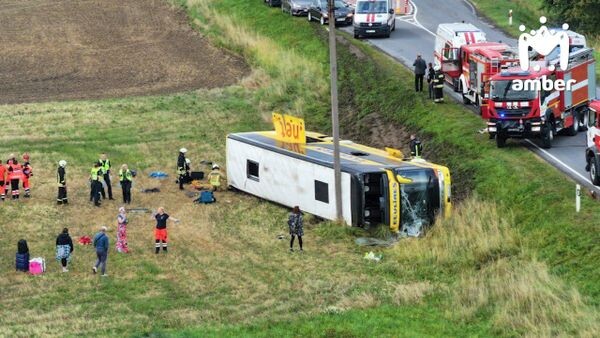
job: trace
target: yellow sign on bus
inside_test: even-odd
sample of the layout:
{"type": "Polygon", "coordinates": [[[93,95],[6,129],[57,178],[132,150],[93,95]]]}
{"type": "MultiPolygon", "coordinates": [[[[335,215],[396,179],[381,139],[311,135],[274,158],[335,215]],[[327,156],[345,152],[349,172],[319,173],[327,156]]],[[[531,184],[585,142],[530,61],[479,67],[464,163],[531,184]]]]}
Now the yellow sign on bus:
{"type": "Polygon", "coordinates": [[[304,120],[293,116],[277,113],[272,113],[272,119],[276,133],[278,139],[284,142],[289,143],[306,143],[306,134],[304,120]]]}

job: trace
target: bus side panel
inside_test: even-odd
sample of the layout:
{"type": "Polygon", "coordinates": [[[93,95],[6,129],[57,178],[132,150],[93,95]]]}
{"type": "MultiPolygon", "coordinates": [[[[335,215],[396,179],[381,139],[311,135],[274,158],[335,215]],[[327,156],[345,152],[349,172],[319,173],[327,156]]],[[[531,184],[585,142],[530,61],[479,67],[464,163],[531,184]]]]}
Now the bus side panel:
{"type": "MultiPolygon", "coordinates": [[[[335,209],[334,174],[333,169],[266,149],[227,138],[227,178],[230,185],[235,188],[248,193],[289,207],[298,206],[304,211],[326,219],[334,220],[336,216],[335,209]],[[247,169],[250,161],[258,164],[259,177],[249,177],[247,169]],[[326,193],[316,196],[316,186],[325,187],[326,193]]],[[[343,217],[346,224],[352,224],[351,185],[351,175],[342,172],[342,195],[343,217]]]]}

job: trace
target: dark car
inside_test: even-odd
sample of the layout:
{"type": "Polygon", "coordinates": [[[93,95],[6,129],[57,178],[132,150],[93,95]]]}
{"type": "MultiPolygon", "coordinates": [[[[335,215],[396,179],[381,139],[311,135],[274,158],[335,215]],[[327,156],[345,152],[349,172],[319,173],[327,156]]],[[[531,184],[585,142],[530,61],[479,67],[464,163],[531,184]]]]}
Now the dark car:
{"type": "MultiPolygon", "coordinates": [[[[308,21],[318,20],[322,26],[329,22],[328,17],[328,0],[312,0],[308,13],[308,21]]],[[[335,24],[346,25],[352,24],[353,20],[353,9],[344,2],[340,0],[335,0],[335,5],[334,9],[335,17],[335,24]]]]}
{"type": "Polygon", "coordinates": [[[265,3],[270,7],[276,7],[281,5],[282,4],[282,0],[264,0],[264,4],[265,3]]]}
{"type": "Polygon", "coordinates": [[[281,0],[281,6],[282,12],[286,12],[292,15],[298,16],[307,15],[310,6],[313,0],[281,0]]]}

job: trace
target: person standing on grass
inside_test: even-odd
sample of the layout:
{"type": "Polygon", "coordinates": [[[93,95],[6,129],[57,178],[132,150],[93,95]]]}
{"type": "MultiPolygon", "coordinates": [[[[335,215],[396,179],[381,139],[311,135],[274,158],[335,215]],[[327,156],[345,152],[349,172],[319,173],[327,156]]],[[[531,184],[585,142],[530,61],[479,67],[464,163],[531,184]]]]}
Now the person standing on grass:
{"type": "Polygon", "coordinates": [[[418,92],[422,92],[423,88],[423,81],[427,67],[425,60],[423,60],[420,54],[418,54],[416,59],[413,64],[414,68],[415,78],[415,91],[418,92]]]}
{"type": "Polygon", "coordinates": [[[96,250],[97,259],[95,264],[92,269],[94,274],[96,274],[99,266],[101,268],[101,272],[103,277],[107,277],[106,270],[107,259],[109,247],[109,239],[106,234],[107,228],[106,226],[102,226],[99,232],[95,235],[93,240],[93,244],[96,250]]]}
{"type": "MultiPolygon", "coordinates": [[[[107,189],[109,200],[114,200],[112,192],[112,189],[110,177],[110,171],[111,165],[110,161],[107,157],[106,153],[101,153],[99,161],[98,159],[98,163],[102,169],[102,177],[107,187],[107,189]]],[[[104,190],[104,187],[102,186],[100,191],[103,200],[106,199],[106,194],[104,190]]]]}
{"type": "Polygon", "coordinates": [[[100,198],[102,189],[103,189],[101,181],[102,173],[102,168],[98,162],[96,162],[90,172],[90,201],[93,201],[95,206],[100,207],[100,198]]]}
{"type": "Polygon", "coordinates": [[[56,259],[61,262],[62,272],[68,272],[68,262],[70,262],[72,253],[74,248],[72,240],[68,232],[68,228],[64,228],[62,232],[58,236],[56,240],[56,259]]]}
{"type": "Polygon", "coordinates": [[[179,152],[178,158],[177,161],[177,168],[178,178],[177,182],[179,183],[179,189],[182,190],[184,189],[183,186],[185,180],[186,168],[186,157],[187,149],[185,148],[181,148],[179,152]]]}
{"type": "Polygon", "coordinates": [[[429,99],[433,99],[433,80],[435,76],[435,71],[431,62],[430,64],[429,62],[427,72],[427,77],[428,89],[429,99]]]}
{"type": "Polygon", "coordinates": [[[290,245],[290,252],[293,252],[293,244],[296,235],[298,237],[298,241],[301,253],[303,250],[303,245],[302,241],[303,231],[303,217],[301,212],[298,206],[294,206],[293,211],[289,215],[288,221],[289,231],[291,236],[290,245]]]}
{"type": "Polygon", "coordinates": [[[128,245],[127,240],[127,233],[126,229],[128,222],[125,207],[119,207],[119,213],[117,217],[118,226],[117,231],[117,237],[116,248],[117,252],[124,253],[129,253],[128,245]]]}
{"type": "Polygon", "coordinates": [[[64,160],[59,160],[59,166],[57,170],[57,179],[58,189],[57,204],[59,205],[64,204],[68,204],[67,194],[66,179],[66,173],[65,168],[68,163],[64,160]]]}
{"type": "Polygon", "coordinates": [[[123,164],[119,172],[119,178],[122,190],[123,198],[123,203],[130,204],[131,202],[131,189],[132,185],[133,173],[128,168],[127,164],[123,164]]]}
{"type": "Polygon", "coordinates": [[[168,238],[167,227],[167,221],[170,220],[175,222],[179,222],[179,220],[166,214],[163,207],[159,207],[155,213],[153,213],[153,217],[156,221],[155,232],[154,230],[155,238],[155,254],[159,253],[161,246],[164,252],[167,253],[167,242],[168,238]]]}

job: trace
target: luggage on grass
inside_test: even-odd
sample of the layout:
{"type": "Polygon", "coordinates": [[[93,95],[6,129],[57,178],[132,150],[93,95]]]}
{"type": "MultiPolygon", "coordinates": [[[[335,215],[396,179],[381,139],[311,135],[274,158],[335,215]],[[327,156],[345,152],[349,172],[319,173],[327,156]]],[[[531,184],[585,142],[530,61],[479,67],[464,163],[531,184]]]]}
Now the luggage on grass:
{"type": "Polygon", "coordinates": [[[16,271],[20,271],[27,272],[29,271],[29,253],[16,253],[15,264],[16,271]]]}
{"type": "Polygon", "coordinates": [[[46,271],[45,259],[40,257],[37,257],[30,260],[29,261],[29,272],[33,275],[37,275],[41,274],[46,271]]]}
{"type": "Polygon", "coordinates": [[[202,191],[199,196],[194,202],[201,203],[205,204],[217,202],[212,191],[202,191]]]}

